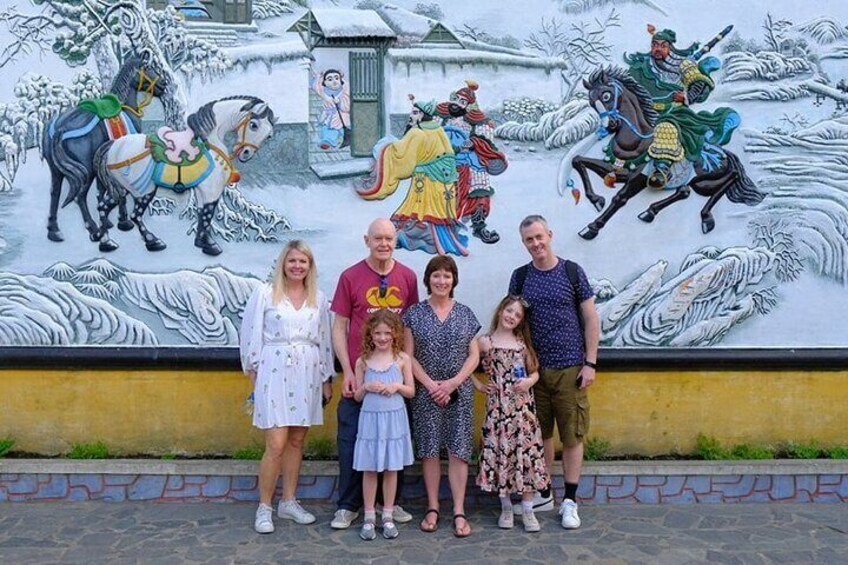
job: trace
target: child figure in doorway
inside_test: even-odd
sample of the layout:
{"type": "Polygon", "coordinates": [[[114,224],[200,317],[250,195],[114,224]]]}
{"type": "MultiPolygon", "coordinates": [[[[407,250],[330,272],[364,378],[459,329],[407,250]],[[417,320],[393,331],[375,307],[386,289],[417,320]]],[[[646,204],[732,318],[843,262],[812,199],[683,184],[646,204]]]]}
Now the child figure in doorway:
{"type": "Polygon", "coordinates": [[[350,146],[350,94],[342,71],[334,69],[326,69],[320,76],[320,80],[314,77],[314,89],[322,101],[322,112],[317,120],[320,126],[319,137],[319,147],[324,150],[336,149],[350,146]]]}

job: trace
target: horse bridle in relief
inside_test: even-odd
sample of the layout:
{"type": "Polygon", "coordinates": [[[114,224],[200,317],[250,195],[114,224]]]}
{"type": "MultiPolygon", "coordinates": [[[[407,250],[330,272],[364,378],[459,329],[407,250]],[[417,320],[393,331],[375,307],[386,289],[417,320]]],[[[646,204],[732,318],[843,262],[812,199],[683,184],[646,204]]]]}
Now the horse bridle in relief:
{"type": "Polygon", "coordinates": [[[128,105],[122,105],[123,109],[127,110],[139,118],[144,117],[144,109],[151,104],[154,97],[155,88],[159,80],[158,77],[154,79],[148,75],[143,67],[138,70],[138,81],[136,89],[136,93],[142,92],[145,95],[141,102],[138,102],[135,108],[128,105]],[[141,89],[145,82],[149,85],[145,89],[141,89]]]}
{"type": "MultiPolygon", "coordinates": [[[[599,117],[602,121],[604,117],[621,120],[636,136],[642,139],[649,139],[654,137],[653,132],[646,134],[642,134],[634,124],[625,116],[620,112],[618,106],[621,89],[620,85],[616,81],[612,81],[612,86],[614,93],[611,109],[598,112],[599,117]]],[[[597,135],[602,139],[611,133],[602,125],[598,126],[597,135]]]]}
{"type": "Polygon", "coordinates": [[[237,125],[236,130],[238,141],[234,144],[232,152],[230,157],[233,158],[242,148],[251,148],[258,152],[260,146],[246,141],[246,131],[250,122],[255,116],[254,112],[250,111],[237,125]]]}

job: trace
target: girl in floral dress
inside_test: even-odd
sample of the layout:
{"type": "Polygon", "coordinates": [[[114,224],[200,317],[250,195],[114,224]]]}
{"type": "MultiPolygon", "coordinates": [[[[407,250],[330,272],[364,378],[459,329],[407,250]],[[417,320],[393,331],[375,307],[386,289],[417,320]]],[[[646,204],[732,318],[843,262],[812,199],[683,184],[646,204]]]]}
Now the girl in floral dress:
{"type": "Polygon", "coordinates": [[[530,341],[529,326],[526,316],[527,303],[519,297],[509,296],[501,301],[496,310],[489,333],[478,339],[484,369],[489,381],[485,384],[474,377],[474,385],[477,390],[488,395],[486,416],[482,430],[483,441],[477,483],[483,491],[497,493],[500,498],[502,511],[497,525],[505,530],[513,527],[513,512],[510,494],[522,495],[522,518],[525,531],[534,532],[541,530],[533,511],[533,493],[548,487],[549,481],[544,461],[542,436],[536,415],[532,387],[539,379],[537,358],[530,341]]]}

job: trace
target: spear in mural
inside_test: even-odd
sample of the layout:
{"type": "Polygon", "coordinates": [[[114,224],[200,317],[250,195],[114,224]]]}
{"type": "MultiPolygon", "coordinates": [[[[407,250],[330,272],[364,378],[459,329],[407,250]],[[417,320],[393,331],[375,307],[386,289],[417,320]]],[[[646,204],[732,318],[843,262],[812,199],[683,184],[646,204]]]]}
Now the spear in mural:
{"type": "Polygon", "coordinates": [[[733,25],[729,25],[720,32],[702,47],[693,53],[691,56],[692,61],[697,61],[712,50],[712,48],[728,35],[732,30],[734,26],[733,25]]]}

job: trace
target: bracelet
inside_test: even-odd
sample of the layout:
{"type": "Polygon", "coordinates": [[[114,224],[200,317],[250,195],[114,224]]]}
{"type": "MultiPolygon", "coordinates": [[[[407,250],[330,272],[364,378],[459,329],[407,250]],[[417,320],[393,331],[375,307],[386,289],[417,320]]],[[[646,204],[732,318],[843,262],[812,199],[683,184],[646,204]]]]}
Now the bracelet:
{"type": "Polygon", "coordinates": [[[596,370],[597,368],[597,364],[594,362],[586,361],[582,364],[596,370]]]}

